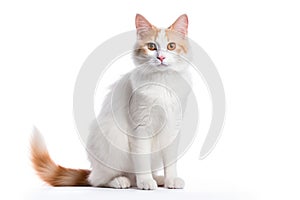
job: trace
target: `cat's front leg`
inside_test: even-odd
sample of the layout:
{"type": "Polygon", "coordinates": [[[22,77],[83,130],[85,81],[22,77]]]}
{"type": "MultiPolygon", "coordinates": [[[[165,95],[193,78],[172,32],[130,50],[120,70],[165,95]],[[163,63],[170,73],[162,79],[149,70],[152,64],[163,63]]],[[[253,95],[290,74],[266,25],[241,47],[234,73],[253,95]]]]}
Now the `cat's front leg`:
{"type": "Polygon", "coordinates": [[[164,187],[171,189],[180,189],[184,188],[185,182],[184,184],[184,180],[177,175],[177,166],[176,162],[177,158],[178,136],[171,145],[166,148],[163,152],[164,172],[164,176],[165,178],[164,183],[164,187]]]}
{"type": "Polygon", "coordinates": [[[134,170],[136,175],[136,179],[137,187],[140,189],[149,190],[153,190],[157,188],[157,184],[155,180],[153,179],[151,167],[151,147],[152,139],[150,138],[143,138],[139,137],[139,136],[144,134],[147,130],[146,131],[144,127],[138,127],[134,132],[135,136],[131,137],[130,138],[130,146],[134,170]]]}
{"type": "Polygon", "coordinates": [[[183,179],[177,176],[176,162],[172,164],[171,165],[164,168],[165,178],[164,183],[164,187],[171,189],[183,189],[185,184],[183,179]]]}

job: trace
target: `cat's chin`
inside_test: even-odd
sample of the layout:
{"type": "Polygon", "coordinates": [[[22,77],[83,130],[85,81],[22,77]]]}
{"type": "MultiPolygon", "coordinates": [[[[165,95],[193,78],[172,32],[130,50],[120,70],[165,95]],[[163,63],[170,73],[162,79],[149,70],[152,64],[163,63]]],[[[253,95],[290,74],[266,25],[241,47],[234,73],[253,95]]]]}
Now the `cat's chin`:
{"type": "Polygon", "coordinates": [[[165,64],[159,64],[155,66],[155,69],[158,71],[165,71],[170,70],[171,67],[169,65],[165,64]]]}
{"type": "Polygon", "coordinates": [[[157,67],[162,68],[168,68],[169,64],[163,63],[161,63],[157,65],[157,67]]]}
{"type": "Polygon", "coordinates": [[[158,64],[160,65],[155,65],[153,68],[156,70],[154,71],[161,72],[175,72],[173,71],[177,72],[180,72],[185,70],[186,68],[187,70],[187,66],[185,65],[178,65],[162,64],[158,64]]]}

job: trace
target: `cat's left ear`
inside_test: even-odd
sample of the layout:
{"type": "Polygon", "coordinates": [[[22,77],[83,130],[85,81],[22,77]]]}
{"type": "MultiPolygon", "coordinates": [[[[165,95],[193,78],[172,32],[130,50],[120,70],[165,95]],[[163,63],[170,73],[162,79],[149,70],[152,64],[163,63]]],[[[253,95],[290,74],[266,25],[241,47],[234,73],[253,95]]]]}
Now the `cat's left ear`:
{"type": "Polygon", "coordinates": [[[179,17],[178,18],[168,29],[172,30],[184,35],[185,36],[187,35],[188,31],[188,18],[186,14],[184,14],[179,17]]]}

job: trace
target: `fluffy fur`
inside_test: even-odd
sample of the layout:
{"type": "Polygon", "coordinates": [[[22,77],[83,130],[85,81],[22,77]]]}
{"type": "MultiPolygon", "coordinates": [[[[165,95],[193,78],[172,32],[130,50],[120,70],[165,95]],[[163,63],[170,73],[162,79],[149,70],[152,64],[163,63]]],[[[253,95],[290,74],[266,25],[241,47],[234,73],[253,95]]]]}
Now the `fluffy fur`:
{"type": "Polygon", "coordinates": [[[127,188],[135,185],[140,189],[155,189],[159,185],[163,185],[168,188],[184,188],[184,181],[178,177],[176,167],[177,149],[180,133],[180,124],[189,90],[189,86],[185,83],[189,78],[187,71],[187,65],[182,56],[188,54],[188,44],[187,37],[188,20],[186,15],[181,15],[168,29],[160,29],[152,25],[142,16],[137,13],[136,18],[137,39],[133,59],[137,68],[123,76],[120,80],[115,83],[103,104],[102,110],[91,127],[87,145],[88,156],[91,163],[91,170],[78,170],[65,168],[55,164],[51,159],[41,135],[35,128],[31,144],[32,160],[35,169],[40,177],[49,184],[55,186],[61,186],[90,185],[99,187],[127,188]],[[163,167],[165,176],[157,176],[155,172],[163,167]]]}
{"type": "Polygon", "coordinates": [[[34,128],[32,137],[31,142],[31,158],[33,166],[37,173],[43,180],[51,185],[56,186],[85,186],[90,185],[87,179],[90,173],[90,170],[76,169],[72,169],[63,167],[54,163],[50,157],[46,146],[43,138],[39,131],[35,128],[34,128]]]}

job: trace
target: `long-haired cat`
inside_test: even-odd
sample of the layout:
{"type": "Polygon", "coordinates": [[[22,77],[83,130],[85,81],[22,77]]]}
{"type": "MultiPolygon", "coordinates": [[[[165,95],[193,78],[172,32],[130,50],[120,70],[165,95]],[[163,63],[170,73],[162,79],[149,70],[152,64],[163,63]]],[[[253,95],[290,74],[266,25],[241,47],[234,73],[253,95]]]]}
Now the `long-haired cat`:
{"type": "Polygon", "coordinates": [[[189,52],[187,35],[188,23],[187,15],[181,15],[170,27],[163,29],[158,28],[151,24],[141,15],[137,13],[135,21],[137,32],[137,39],[133,53],[133,58],[136,68],[122,77],[112,88],[104,102],[100,113],[91,127],[86,147],[91,165],[91,170],[71,169],[60,166],[54,163],[49,155],[43,138],[37,129],[35,128],[31,143],[31,153],[33,165],[39,176],[47,183],[54,186],[81,186],[88,185],[100,187],[127,188],[134,186],[140,189],[151,190],[156,189],[158,185],[168,188],[184,188],[184,181],[177,174],[176,164],[177,150],[180,133],[180,121],[185,108],[186,99],[189,93],[189,89],[184,80],[188,80],[187,63],[183,58],[189,52]],[[164,176],[157,176],[157,170],[164,168],[164,176]]]}

